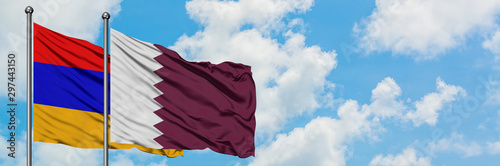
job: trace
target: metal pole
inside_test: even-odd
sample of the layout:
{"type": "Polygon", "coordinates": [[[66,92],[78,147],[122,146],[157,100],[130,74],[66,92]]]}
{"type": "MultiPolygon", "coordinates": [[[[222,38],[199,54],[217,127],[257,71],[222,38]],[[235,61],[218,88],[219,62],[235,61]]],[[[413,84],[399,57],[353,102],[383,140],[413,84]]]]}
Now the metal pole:
{"type": "Polygon", "coordinates": [[[27,166],[32,166],[32,108],[33,104],[32,95],[32,81],[32,70],[33,72],[32,63],[33,59],[32,54],[32,24],[33,26],[32,18],[32,14],[34,11],[32,7],[31,6],[27,6],[25,10],[25,12],[27,15],[27,124],[26,122],[27,128],[27,166]]]}
{"type": "Polygon", "coordinates": [[[103,46],[104,50],[104,110],[103,114],[104,120],[104,144],[103,149],[104,159],[103,164],[104,162],[104,166],[108,166],[108,150],[109,144],[108,146],[109,141],[108,132],[108,114],[109,110],[108,109],[109,95],[108,91],[109,87],[108,86],[109,80],[108,75],[109,71],[108,66],[108,33],[109,27],[108,29],[110,15],[108,12],[104,12],[102,16],[104,23],[104,31],[103,29],[104,36],[103,40],[104,42],[103,46]]]}

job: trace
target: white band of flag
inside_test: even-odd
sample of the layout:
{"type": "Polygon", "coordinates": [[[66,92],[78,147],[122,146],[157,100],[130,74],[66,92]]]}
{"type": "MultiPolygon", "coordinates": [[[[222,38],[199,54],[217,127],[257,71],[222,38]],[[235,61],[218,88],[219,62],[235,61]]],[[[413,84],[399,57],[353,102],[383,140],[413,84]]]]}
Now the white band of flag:
{"type": "Polygon", "coordinates": [[[153,139],[163,134],[153,126],[163,120],[153,113],[162,106],[152,99],[163,94],[153,86],[162,80],[153,71],[160,69],[161,65],[152,58],[162,54],[153,44],[141,41],[123,34],[111,28],[111,43],[110,47],[111,57],[111,84],[110,89],[111,93],[110,128],[111,126],[110,141],[113,142],[135,144],[151,148],[162,149],[161,145],[153,139]]]}

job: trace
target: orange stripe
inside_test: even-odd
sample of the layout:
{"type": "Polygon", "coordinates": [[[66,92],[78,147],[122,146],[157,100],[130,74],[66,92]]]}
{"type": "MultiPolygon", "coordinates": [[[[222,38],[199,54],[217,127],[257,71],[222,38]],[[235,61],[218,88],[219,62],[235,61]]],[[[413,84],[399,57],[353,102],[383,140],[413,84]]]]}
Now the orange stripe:
{"type": "MultiPolygon", "coordinates": [[[[57,143],[79,148],[103,148],[103,114],[64,108],[38,104],[34,104],[34,124],[33,128],[34,136],[34,141],[50,143],[57,143]]],[[[169,157],[176,157],[183,154],[183,150],[171,149],[155,149],[133,144],[127,144],[111,142],[110,145],[110,149],[130,149],[134,147],[145,152],[162,155],[169,157]]]]}

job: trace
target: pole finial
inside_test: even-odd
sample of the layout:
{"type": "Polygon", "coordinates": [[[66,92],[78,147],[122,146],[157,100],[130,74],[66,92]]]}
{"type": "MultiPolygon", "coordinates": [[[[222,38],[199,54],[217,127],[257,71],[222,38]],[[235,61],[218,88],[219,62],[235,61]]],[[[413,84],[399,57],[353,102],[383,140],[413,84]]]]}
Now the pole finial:
{"type": "Polygon", "coordinates": [[[104,12],[102,15],[102,18],[105,19],[109,19],[110,18],[110,14],[108,12],[104,12]]]}
{"type": "Polygon", "coordinates": [[[28,15],[28,13],[32,14],[34,10],[31,6],[27,6],[25,9],[25,13],[27,13],[28,15]]]}

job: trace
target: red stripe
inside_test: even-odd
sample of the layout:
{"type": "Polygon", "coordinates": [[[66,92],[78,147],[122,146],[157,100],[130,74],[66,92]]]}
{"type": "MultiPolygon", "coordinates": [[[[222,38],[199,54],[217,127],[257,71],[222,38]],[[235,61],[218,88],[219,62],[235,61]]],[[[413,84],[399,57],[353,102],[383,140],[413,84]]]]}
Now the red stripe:
{"type": "Polygon", "coordinates": [[[49,64],[96,71],[103,72],[103,48],[102,48],[87,41],[67,36],[56,32],[34,23],[34,62],[44,63],[49,64]]]}

